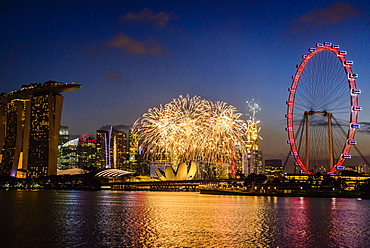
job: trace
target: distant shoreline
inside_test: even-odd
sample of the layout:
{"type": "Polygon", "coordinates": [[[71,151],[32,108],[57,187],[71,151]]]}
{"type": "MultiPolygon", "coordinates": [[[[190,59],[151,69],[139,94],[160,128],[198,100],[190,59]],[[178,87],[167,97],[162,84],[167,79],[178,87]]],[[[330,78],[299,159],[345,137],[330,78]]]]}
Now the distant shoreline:
{"type": "Polygon", "coordinates": [[[279,197],[299,197],[322,198],[353,198],[370,199],[370,195],[364,193],[359,191],[349,192],[348,191],[344,192],[294,192],[290,193],[276,192],[260,192],[242,191],[214,189],[200,189],[197,191],[181,191],[161,190],[139,189],[128,189],[124,190],[120,189],[110,189],[76,188],[0,188],[1,191],[12,191],[16,190],[33,191],[102,191],[106,190],[111,191],[128,191],[126,192],[135,191],[144,191],[159,192],[157,191],[166,192],[199,192],[199,194],[208,195],[212,195],[249,196],[279,197]]]}
{"type": "Polygon", "coordinates": [[[294,192],[290,193],[276,192],[269,192],[263,193],[259,192],[239,191],[226,190],[210,189],[199,189],[200,193],[200,194],[219,195],[228,195],[251,196],[264,196],[287,197],[305,197],[328,198],[355,198],[370,199],[370,195],[362,194],[364,193],[356,191],[354,192],[294,192]]]}

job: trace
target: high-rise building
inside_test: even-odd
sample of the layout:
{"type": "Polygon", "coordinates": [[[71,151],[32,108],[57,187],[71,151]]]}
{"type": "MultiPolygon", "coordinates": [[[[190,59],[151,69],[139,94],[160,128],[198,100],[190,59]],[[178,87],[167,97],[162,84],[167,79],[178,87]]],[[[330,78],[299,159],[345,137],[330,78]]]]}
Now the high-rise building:
{"type": "Polygon", "coordinates": [[[77,147],[79,142],[79,138],[75,138],[64,143],[65,144],[58,145],[58,159],[57,168],[60,170],[75,168],[78,168],[78,162],[77,147]]]}
{"type": "Polygon", "coordinates": [[[69,141],[69,130],[67,126],[60,126],[59,134],[59,138],[58,145],[61,145],[69,141]]]}
{"type": "Polygon", "coordinates": [[[136,162],[137,160],[137,155],[140,154],[141,154],[141,148],[139,147],[138,134],[138,129],[133,129],[133,128],[129,130],[129,160],[132,161],[136,162]]]}
{"type": "Polygon", "coordinates": [[[0,175],[6,175],[16,177],[38,177],[57,174],[57,168],[58,142],[63,99],[61,93],[78,89],[82,86],[75,84],[61,83],[53,81],[49,81],[43,84],[37,84],[23,85],[21,89],[6,93],[0,94],[0,175]]]}
{"type": "Polygon", "coordinates": [[[58,169],[62,169],[60,170],[75,168],[88,169],[96,166],[96,139],[90,137],[86,135],[81,135],[74,139],[68,141],[63,144],[58,146],[58,169]]]}
{"type": "Polygon", "coordinates": [[[282,160],[280,159],[271,159],[269,160],[265,160],[265,175],[269,177],[281,177],[283,174],[283,169],[282,160]]]}
{"type": "Polygon", "coordinates": [[[261,174],[263,171],[263,161],[262,152],[259,148],[259,136],[258,134],[259,130],[258,126],[258,122],[253,122],[253,121],[249,123],[248,128],[247,140],[245,141],[246,153],[246,158],[245,163],[244,161],[246,167],[245,170],[245,176],[246,176],[252,173],[261,174]]]}
{"type": "Polygon", "coordinates": [[[161,163],[166,163],[169,161],[165,160],[160,159],[162,158],[157,158],[156,155],[153,155],[151,150],[149,150],[140,144],[139,139],[139,130],[136,128],[131,128],[129,131],[129,151],[128,158],[129,162],[126,168],[128,168],[126,170],[130,171],[134,171],[142,175],[146,175],[150,174],[150,163],[149,161],[161,163]],[[144,153],[147,153],[147,157],[145,157],[144,153]],[[149,152],[150,155],[148,155],[149,152]]]}
{"type": "Polygon", "coordinates": [[[96,140],[97,152],[96,163],[98,168],[106,168],[125,169],[127,149],[127,134],[123,131],[119,130],[112,126],[111,126],[106,130],[97,130],[96,135],[97,139],[96,140]]]}
{"type": "Polygon", "coordinates": [[[96,147],[97,153],[96,160],[96,164],[97,168],[101,169],[110,168],[109,166],[110,162],[109,153],[110,155],[108,142],[109,140],[109,131],[105,130],[97,130],[96,133],[96,141],[97,139],[96,147]]]}
{"type": "Polygon", "coordinates": [[[77,152],[78,163],[77,168],[88,169],[86,168],[94,167],[96,163],[96,139],[90,137],[86,135],[80,135],[78,139],[77,152]]]}

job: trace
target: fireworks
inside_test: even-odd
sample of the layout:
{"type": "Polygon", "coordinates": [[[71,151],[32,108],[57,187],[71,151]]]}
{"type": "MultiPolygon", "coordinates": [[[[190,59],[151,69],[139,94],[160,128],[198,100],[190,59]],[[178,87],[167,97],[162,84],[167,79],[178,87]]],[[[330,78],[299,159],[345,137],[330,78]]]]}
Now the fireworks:
{"type": "Polygon", "coordinates": [[[141,119],[136,122],[135,126],[139,131],[139,137],[143,146],[152,154],[159,154],[164,157],[161,159],[168,159],[172,162],[179,161],[200,160],[210,162],[217,162],[230,160],[231,153],[236,146],[242,145],[246,138],[248,129],[247,123],[240,118],[241,114],[236,112],[236,108],[224,102],[213,102],[202,99],[198,96],[190,97],[188,94],[185,98],[181,96],[158,108],[151,108],[145,113],[141,119]]]}
{"type": "Polygon", "coordinates": [[[256,122],[256,113],[261,110],[261,109],[258,103],[253,99],[250,101],[246,101],[248,107],[247,110],[250,113],[246,115],[249,115],[249,120],[247,121],[252,122],[256,122]]]}
{"type": "Polygon", "coordinates": [[[247,116],[249,116],[249,119],[247,120],[249,128],[248,133],[248,141],[250,141],[254,142],[258,140],[258,138],[262,139],[258,134],[260,130],[260,128],[257,128],[257,124],[261,122],[258,120],[256,120],[256,113],[261,110],[261,108],[257,102],[253,99],[250,101],[246,101],[248,107],[247,110],[247,116]]]}

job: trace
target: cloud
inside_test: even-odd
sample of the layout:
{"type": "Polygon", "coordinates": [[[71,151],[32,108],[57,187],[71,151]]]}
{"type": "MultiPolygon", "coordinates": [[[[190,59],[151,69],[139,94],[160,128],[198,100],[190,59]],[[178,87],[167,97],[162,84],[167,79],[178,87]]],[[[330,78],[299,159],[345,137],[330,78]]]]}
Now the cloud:
{"type": "Polygon", "coordinates": [[[339,2],[327,8],[323,9],[318,9],[312,10],[304,14],[295,20],[299,23],[315,25],[327,24],[331,24],[338,23],[349,18],[356,16],[360,13],[360,9],[356,6],[350,3],[344,2],[339,2]]]}
{"type": "Polygon", "coordinates": [[[163,50],[161,46],[157,45],[152,45],[148,43],[150,42],[146,42],[135,40],[135,39],[121,33],[106,43],[107,45],[112,47],[121,49],[126,52],[134,54],[153,55],[157,55],[163,53],[163,50]]]}
{"type": "Polygon", "coordinates": [[[163,12],[155,13],[154,11],[147,7],[137,13],[131,12],[124,14],[121,18],[122,20],[135,21],[143,21],[148,22],[161,27],[164,27],[177,16],[173,13],[169,13],[163,12]]]}
{"type": "Polygon", "coordinates": [[[115,81],[119,80],[123,78],[123,73],[120,71],[113,69],[112,69],[109,71],[103,72],[103,77],[108,81],[115,81]]]}

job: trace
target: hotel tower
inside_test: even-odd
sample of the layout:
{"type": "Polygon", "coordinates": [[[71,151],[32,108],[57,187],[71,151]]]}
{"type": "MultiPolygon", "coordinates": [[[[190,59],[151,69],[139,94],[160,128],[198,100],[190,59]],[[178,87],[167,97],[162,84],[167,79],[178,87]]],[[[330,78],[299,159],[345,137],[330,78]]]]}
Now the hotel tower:
{"type": "Polygon", "coordinates": [[[75,84],[61,83],[53,81],[49,81],[42,84],[37,84],[23,85],[21,89],[6,93],[0,94],[0,175],[22,178],[33,178],[57,174],[57,165],[58,143],[63,97],[60,93],[79,89],[82,85],[75,84]]]}

